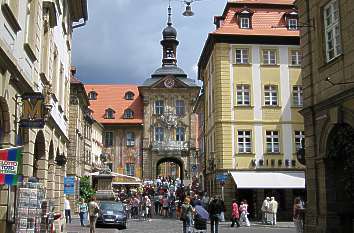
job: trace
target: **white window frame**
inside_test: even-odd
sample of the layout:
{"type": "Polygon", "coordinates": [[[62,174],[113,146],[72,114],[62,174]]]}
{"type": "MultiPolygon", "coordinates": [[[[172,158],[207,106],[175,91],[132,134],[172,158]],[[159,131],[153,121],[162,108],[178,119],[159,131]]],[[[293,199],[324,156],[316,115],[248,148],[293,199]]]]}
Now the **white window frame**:
{"type": "Polygon", "coordinates": [[[181,127],[177,127],[176,130],[176,141],[180,142],[185,141],[185,128],[181,127]]]}
{"type": "Polygon", "coordinates": [[[278,106],[278,87],[275,85],[265,85],[264,88],[264,105],[267,106],[278,106]]]}
{"type": "Polygon", "coordinates": [[[289,18],[288,21],[288,29],[291,30],[298,30],[298,19],[294,18],[289,18]]]}
{"type": "Polygon", "coordinates": [[[179,116],[183,116],[185,113],[185,101],[183,100],[176,100],[176,115],[179,116]]]}
{"type": "Polygon", "coordinates": [[[243,29],[249,29],[251,28],[250,25],[251,27],[250,22],[250,17],[248,16],[240,16],[240,28],[243,29]]]}
{"type": "Polygon", "coordinates": [[[298,50],[291,50],[290,54],[291,60],[291,65],[294,66],[299,66],[301,65],[302,55],[301,57],[301,52],[298,50]]]}
{"type": "Polygon", "coordinates": [[[155,133],[154,131],[155,135],[154,134],[155,138],[155,141],[159,142],[163,142],[164,140],[164,131],[163,127],[155,127],[155,133]]]}
{"type": "Polygon", "coordinates": [[[115,112],[111,109],[106,109],[105,116],[106,119],[115,119],[115,115],[114,117],[115,112]]]}
{"type": "Polygon", "coordinates": [[[134,112],[130,109],[126,109],[124,112],[124,119],[133,119],[134,117],[134,112]]]}
{"type": "Polygon", "coordinates": [[[132,132],[127,132],[126,135],[126,145],[129,146],[135,146],[135,134],[132,132]]]}
{"type": "Polygon", "coordinates": [[[277,63],[277,53],[276,49],[264,49],[262,50],[263,56],[263,64],[266,65],[276,65],[277,63]]]}
{"type": "Polygon", "coordinates": [[[252,140],[251,131],[249,130],[238,130],[238,134],[237,138],[238,142],[238,152],[241,153],[251,153],[252,151],[252,145],[251,138],[252,140]]]}
{"type": "Polygon", "coordinates": [[[125,169],[126,175],[131,176],[135,176],[135,164],[133,163],[126,163],[125,165],[125,169]]]}
{"type": "Polygon", "coordinates": [[[164,100],[156,100],[155,103],[155,114],[160,115],[162,115],[164,112],[164,100]]]}
{"type": "Polygon", "coordinates": [[[249,64],[249,49],[247,48],[236,48],[235,53],[235,63],[238,64],[249,64]]]}
{"type": "Polygon", "coordinates": [[[94,91],[92,91],[88,93],[88,99],[91,100],[96,100],[97,98],[97,93],[94,91]]]}
{"type": "Polygon", "coordinates": [[[279,133],[280,132],[276,131],[268,130],[270,131],[266,131],[266,152],[269,153],[278,153],[280,152],[279,147],[279,133]]]}
{"type": "Polygon", "coordinates": [[[339,10],[338,1],[336,0],[331,0],[324,8],[323,16],[324,15],[325,38],[326,58],[327,62],[329,62],[337,57],[342,54],[341,37],[340,21],[339,10]]]}
{"type": "Polygon", "coordinates": [[[249,91],[250,86],[247,84],[237,84],[236,87],[236,102],[238,106],[250,106],[250,89],[249,91]]]}
{"type": "Polygon", "coordinates": [[[297,86],[293,86],[293,106],[296,107],[302,107],[303,105],[303,89],[301,85],[295,85],[297,86]]]}
{"type": "Polygon", "coordinates": [[[296,131],[294,132],[294,136],[295,148],[297,152],[302,146],[302,140],[306,139],[305,138],[304,131],[296,131]]]}
{"type": "Polygon", "coordinates": [[[104,140],[103,140],[105,148],[106,147],[112,147],[114,143],[114,133],[111,131],[108,131],[104,132],[104,140]],[[107,136],[110,135],[109,137],[107,136]],[[110,143],[107,143],[108,142],[110,143]]]}

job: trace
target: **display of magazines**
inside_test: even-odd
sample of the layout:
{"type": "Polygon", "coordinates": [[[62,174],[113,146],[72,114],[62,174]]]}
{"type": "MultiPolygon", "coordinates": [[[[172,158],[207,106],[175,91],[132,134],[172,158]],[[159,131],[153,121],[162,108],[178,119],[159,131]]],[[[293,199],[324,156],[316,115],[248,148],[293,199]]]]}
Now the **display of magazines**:
{"type": "Polygon", "coordinates": [[[41,183],[24,182],[18,184],[17,194],[16,213],[16,233],[40,233],[42,226],[42,220],[47,212],[46,208],[45,193],[45,189],[41,183]]]}

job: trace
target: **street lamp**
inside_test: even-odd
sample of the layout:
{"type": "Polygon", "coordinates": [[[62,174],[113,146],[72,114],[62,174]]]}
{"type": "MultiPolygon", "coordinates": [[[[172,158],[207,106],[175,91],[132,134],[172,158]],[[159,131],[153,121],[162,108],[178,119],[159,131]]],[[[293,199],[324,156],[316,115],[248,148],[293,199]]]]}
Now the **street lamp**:
{"type": "MultiPolygon", "coordinates": [[[[201,1],[203,0],[175,0],[173,1],[178,1],[184,3],[186,8],[185,7],[185,11],[181,14],[184,16],[188,16],[186,17],[192,16],[194,15],[194,11],[193,13],[191,5],[194,2],[201,1]]],[[[168,1],[171,2],[171,0],[168,1]]]]}

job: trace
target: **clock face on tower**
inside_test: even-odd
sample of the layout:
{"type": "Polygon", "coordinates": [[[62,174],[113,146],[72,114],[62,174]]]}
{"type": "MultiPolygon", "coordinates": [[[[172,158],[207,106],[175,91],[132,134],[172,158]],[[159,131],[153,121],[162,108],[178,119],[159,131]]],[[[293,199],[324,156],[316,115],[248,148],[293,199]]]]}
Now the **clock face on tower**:
{"type": "Polygon", "coordinates": [[[170,78],[167,78],[164,82],[165,87],[168,88],[173,88],[175,84],[175,83],[174,79],[170,78]]]}

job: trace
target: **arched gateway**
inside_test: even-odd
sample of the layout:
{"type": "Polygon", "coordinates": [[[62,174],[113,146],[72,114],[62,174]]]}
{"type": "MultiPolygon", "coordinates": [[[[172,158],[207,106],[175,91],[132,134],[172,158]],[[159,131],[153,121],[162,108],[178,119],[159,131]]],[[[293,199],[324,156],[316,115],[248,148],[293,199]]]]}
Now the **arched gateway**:
{"type": "Polygon", "coordinates": [[[159,176],[166,176],[177,177],[181,179],[182,180],[184,180],[184,164],[182,160],[175,157],[164,157],[164,158],[159,159],[156,165],[156,174],[159,176]]]}
{"type": "Polygon", "coordinates": [[[191,169],[191,160],[190,155],[194,154],[196,137],[195,132],[196,123],[195,116],[192,112],[193,107],[198,96],[200,88],[193,80],[189,79],[183,70],[177,66],[177,60],[176,58],[178,42],[176,29],[172,27],[171,14],[171,10],[169,7],[169,14],[167,26],[163,31],[163,40],[160,42],[163,48],[162,53],[162,67],[158,68],[139,88],[139,90],[144,102],[144,129],[143,152],[143,179],[155,179],[159,172],[158,170],[160,165],[167,162],[171,162],[179,166],[180,177],[185,180],[190,179],[191,169]]]}

